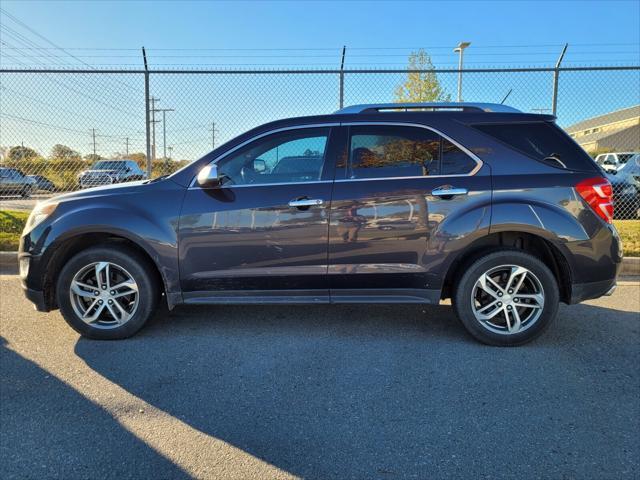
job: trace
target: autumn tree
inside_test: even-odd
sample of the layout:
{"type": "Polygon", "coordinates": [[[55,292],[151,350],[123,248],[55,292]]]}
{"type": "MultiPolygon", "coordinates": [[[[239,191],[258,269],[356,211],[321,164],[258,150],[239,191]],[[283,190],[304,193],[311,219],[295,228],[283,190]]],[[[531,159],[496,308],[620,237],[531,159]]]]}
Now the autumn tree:
{"type": "Polygon", "coordinates": [[[50,155],[50,159],[65,160],[80,160],[82,156],[78,152],[65,145],[59,144],[53,145],[50,155]]]}
{"type": "Polygon", "coordinates": [[[19,146],[14,146],[9,149],[7,156],[7,161],[12,162],[25,161],[36,160],[41,156],[35,150],[29,147],[19,146]]]}
{"type": "Polygon", "coordinates": [[[416,52],[412,52],[409,58],[407,78],[404,83],[397,87],[395,93],[395,102],[401,103],[424,102],[447,102],[451,101],[451,97],[442,88],[435,72],[435,68],[429,55],[422,49],[416,52]]]}

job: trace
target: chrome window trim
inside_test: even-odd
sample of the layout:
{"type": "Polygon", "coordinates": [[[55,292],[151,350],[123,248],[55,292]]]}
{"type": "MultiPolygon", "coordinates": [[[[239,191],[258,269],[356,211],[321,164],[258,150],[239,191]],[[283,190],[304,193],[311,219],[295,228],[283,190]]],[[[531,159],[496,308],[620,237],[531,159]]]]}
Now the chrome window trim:
{"type": "MultiPolygon", "coordinates": [[[[466,177],[473,176],[481,169],[484,163],[480,158],[464,146],[439,130],[429,126],[421,124],[408,122],[368,121],[356,122],[335,122],[289,126],[267,131],[251,138],[229,150],[207,164],[208,165],[215,164],[240,149],[249,144],[266,136],[286,131],[308,128],[338,127],[341,126],[365,126],[369,125],[380,126],[401,126],[422,128],[434,132],[449,141],[469,156],[476,162],[476,166],[469,173],[463,174],[416,176],[385,177],[373,178],[323,180],[304,182],[290,182],[236,185],[223,186],[219,187],[220,189],[229,188],[238,188],[262,186],[293,185],[326,183],[337,182],[374,181],[415,179],[466,177]]],[[[188,188],[191,189],[202,189],[196,183],[197,174],[193,178],[188,188]]]]}

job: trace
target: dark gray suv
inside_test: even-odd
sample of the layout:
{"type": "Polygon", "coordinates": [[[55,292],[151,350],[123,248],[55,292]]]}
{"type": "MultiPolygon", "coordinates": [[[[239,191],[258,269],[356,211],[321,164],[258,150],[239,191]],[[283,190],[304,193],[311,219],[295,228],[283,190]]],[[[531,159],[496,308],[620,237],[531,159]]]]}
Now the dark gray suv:
{"type": "Polygon", "coordinates": [[[539,336],[553,321],[560,301],[570,304],[612,293],[622,258],[621,242],[613,225],[612,187],[597,164],[547,116],[528,114],[502,105],[457,103],[453,104],[385,104],[348,107],[331,115],[288,119],[256,127],[168,177],[80,191],[56,197],[35,207],[22,236],[19,255],[21,279],[27,296],[41,312],[59,308],[67,322],[83,336],[101,339],[127,338],[147,322],[161,297],[170,309],[180,304],[399,303],[436,304],[448,297],[465,328],[480,341],[495,345],[519,345],[539,336]]]}

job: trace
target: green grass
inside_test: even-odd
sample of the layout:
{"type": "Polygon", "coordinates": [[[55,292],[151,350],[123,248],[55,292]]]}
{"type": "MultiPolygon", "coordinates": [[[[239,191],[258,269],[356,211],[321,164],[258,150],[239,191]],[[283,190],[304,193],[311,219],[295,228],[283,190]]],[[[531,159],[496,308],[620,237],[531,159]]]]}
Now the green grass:
{"type": "Polygon", "coordinates": [[[619,233],[623,243],[624,255],[628,257],[640,257],[640,220],[614,220],[614,224],[619,233]]]}
{"type": "MultiPolygon", "coordinates": [[[[18,245],[19,237],[30,212],[21,211],[3,210],[0,213],[0,251],[14,251],[18,249],[18,245]]],[[[630,257],[640,257],[640,220],[614,220],[614,223],[623,241],[624,255],[630,257]]]]}
{"type": "Polygon", "coordinates": [[[2,210],[0,213],[0,251],[16,251],[18,247],[19,238],[29,215],[29,211],[22,211],[2,210]]]}

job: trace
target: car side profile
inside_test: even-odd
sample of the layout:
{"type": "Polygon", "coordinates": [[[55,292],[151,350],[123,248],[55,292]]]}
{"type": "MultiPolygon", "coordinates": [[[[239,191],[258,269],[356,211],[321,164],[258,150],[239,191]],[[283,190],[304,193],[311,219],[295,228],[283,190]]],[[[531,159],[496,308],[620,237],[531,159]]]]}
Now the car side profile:
{"type": "Polygon", "coordinates": [[[13,168],[0,167],[0,194],[7,196],[18,195],[25,197],[30,197],[33,192],[37,189],[36,181],[23,173],[20,170],[13,168]]]}
{"type": "Polygon", "coordinates": [[[59,308],[68,324],[82,335],[99,339],[121,339],[136,333],[150,317],[161,297],[171,309],[181,304],[401,303],[436,304],[449,297],[460,321],[477,340],[492,345],[518,345],[536,338],[554,321],[560,302],[573,304],[612,293],[622,260],[622,246],[613,224],[612,188],[600,167],[554,123],[553,116],[524,113],[504,105],[464,103],[354,105],[329,115],[286,119],[262,125],[234,139],[168,177],[89,189],[58,196],[34,208],[19,244],[20,275],[27,296],[41,312],[59,308]]]}

